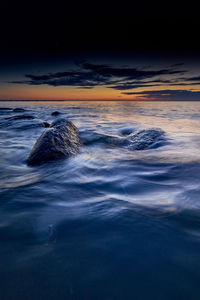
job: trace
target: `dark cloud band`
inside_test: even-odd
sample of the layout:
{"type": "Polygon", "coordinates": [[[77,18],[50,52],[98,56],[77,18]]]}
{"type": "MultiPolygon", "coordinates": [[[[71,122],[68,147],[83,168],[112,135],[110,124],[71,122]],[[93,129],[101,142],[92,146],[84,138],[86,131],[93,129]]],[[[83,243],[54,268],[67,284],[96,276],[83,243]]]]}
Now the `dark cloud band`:
{"type": "Polygon", "coordinates": [[[154,70],[146,70],[137,68],[121,67],[114,67],[104,64],[93,64],[83,61],[79,62],[75,61],[76,70],[72,70],[63,72],[59,72],[40,75],[28,74],[24,75],[26,79],[21,81],[15,81],[14,83],[34,85],[39,85],[62,86],[72,86],[80,88],[92,88],[96,86],[103,86],[114,89],[119,90],[127,90],[139,87],[145,86],[154,86],[159,83],[171,81],[162,79],[153,80],[153,78],[170,75],[170,76],[184,73],[186,71],[178,70],[174,70],[173,68],[154,70]]]}
{"type": "Polygon", "coordinates": [[[130,96],[132,95],[141,97],[152,100],[154,99],[161,100],[168,100],[179,101],[188,100],[199,101],[200,99],[200,91],[196,91],[180,90],[162,90],[152,91],[148,90],[150,91],[136,92],[123,92],[124,95],[128,95],[130,96]]]}

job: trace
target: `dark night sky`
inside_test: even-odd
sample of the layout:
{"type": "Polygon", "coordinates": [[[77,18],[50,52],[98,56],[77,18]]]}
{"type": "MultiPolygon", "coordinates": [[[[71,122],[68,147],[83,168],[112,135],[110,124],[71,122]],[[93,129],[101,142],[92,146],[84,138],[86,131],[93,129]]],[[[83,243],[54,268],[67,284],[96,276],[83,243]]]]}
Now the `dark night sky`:
{"type": "MultiPolygon", "coordinates": [[[[191,63],[199,66],[200,58],[200,43],[199,38],[200,19],[198,15],[198,8],[191,1],[186,3],[174,1],[150,1],[146,2],[110,1],[106,1],[66,1],[64,6],[59,0],[52,3],[43,1],[25,1],[27,3],[6,1],[1,6],[1,16],[0,20],[1,32],[0,62],[1,68],[0,72],[1,86],[4,91],[0,96],[1,100],[6,95],[12,98],[14,93],[10,95],[5,91],[9,89],[9,79],[16,84],[12,86],[13,92],[16,87],[16,99],[17,97],[17,88],[22,90],[22,86],[16,85],[19,79],[24,85],[23,95],[27,91],[27,74],[31,74],[28,78],[34,78],[39,75],[51,74],[52,79],[59,72],[68,71],[70,65],[76,60],[86,60],[90,63],[97,64],[112,65],[115,57],[115,64],[129,66],[128,57],[132,67],[134,67],[133,62],[141,63],[141,68],[154,64],[158,71],[163,69],[163,62],[176,63],[191,63]],[[61,65],[67,68],[60,67],[61,65]]],[[[105,82],[107,69],[94,73],[94,70],[82,68],[83,76],[88,71],[97,78],[102,71],[104,77],[100,84],[101,86],[105,82]]],[[[129,89],[122,91],[120,95],[135,95],[137,91],[129,89]]],[[[123,85],[128,86],[130,82],[130,78],[123,75],[123,85]]],[[[199,75],[196,69],[196,73],[188,74],[188,80],[199,75]]],[[[177,83],[183,78],[179,76],[175,82],[173,77],[170,83],[177,83]]],[[[116,90],[122,86],[118,77],[118,82],[114,88],[116,90]]],[[[199,83],[195,81],[193,85],[197,88],[199,83]]],[[[180,86],[177,86],[177,93],[180,94],[180,86]]],[[[77,76],[77,71],[73,70],[73,76],[77,76]]],[[[31,85],[40,83],[32,80],[31,85]]],[[[182,86],[187,86],[189,82],[185,81],[182,86]]],[[[81,73],[81,84],[83,87],[83,77],[81,73]]],[[[153,78],[147,76],[150,84],[153,78]]],[[[49,85],[49,81],[44,83],[39,84],[49,85]]],[[[161,80],[163,83],[165,78],[161,76],[161,80]]],[[[169,91],[169,85],[164,88],[169,91]]],[[[148,95],[155,95],[155,91],[148,95]]],[[[102,97],[107,97],[104,92],[102,97]]],[[[138,77],[137,81],[143,79],[138,77]]],[[[94,84],[94,77],[91,82],[94,84]]],[[[66,91],[62,91],[61,96],[66,91]]],[[[113,74],[112,70],[109,76],[113,74]]],[[[85,88],[91,89],[91,86],[85,88]]]]}
{"type": "Polygon", "coordinates": [[[66,55],[69,53],[79,53],[88,52],[97,53],[119,52],[124,53],[133,51],[142,53],[149,52],[163,53],[172,55],[186,55],[194,53],[198,53],[199,47],[198,35],[199,31],[199,23],[198,8],[193,5],[192,2],[183,4],[183,1],[178,3],[174,1],[147,2],[141,1],[134,2],[120,1],[105,1],[65,1],[65,5],[58,1],[51,3],[32,1],[26,1],[26,4],[15,1],[14,5],[11,1],[7,1],[2,4],[1,15],[1,50],[2,54],[15,56],[20,55],[36,56],[49,55],[53,56],[66,55]]]}

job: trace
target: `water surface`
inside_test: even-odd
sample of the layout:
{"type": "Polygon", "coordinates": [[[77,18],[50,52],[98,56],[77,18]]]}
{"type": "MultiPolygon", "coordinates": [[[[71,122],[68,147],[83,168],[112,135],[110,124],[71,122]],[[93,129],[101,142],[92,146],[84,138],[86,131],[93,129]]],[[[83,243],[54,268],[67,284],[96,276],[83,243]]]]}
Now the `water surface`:
{"type": "Polygon", "coordinates": [[[0,107],[15,108],[24,108],[26,112],[14,112],[10,110],[0,110],[0,289],[0,299],[5,300],[75,299],[124,300],[170,300],[200,300],[200,137],[200,102],[81,102],[13,102],[1,103],[0,107]],[[36,140],[45,129],[41,125],[43,121],[50,122],[60,117],[66,117],[78,127],[84,143],[78,155],[67,159],[55,161],[36,167],[28,167],[26,163],[27,158],[36,140]],[[157,148],[138,151],[134,151],[105,142],[108,135],[121,138],[132,132],[148,128],[160,128],[166,132],[166,143],[157,148]],[[35,116],[34,120],[11,120],[5,119],[19,114],[35,116]],[[62,112],[61,116],[51,116],[52,111],[62,112]]]}

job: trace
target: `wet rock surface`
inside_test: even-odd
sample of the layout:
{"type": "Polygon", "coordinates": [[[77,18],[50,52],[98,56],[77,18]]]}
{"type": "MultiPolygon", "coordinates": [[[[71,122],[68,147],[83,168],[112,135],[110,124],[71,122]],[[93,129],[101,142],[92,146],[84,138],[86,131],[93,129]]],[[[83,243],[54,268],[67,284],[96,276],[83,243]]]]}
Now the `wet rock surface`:
{"type": "Polygon", "coordinates": [[[16,108],[12,110],[14,111],[12,112],[25,112],[26,110],[22,108],[16,108]]]}
{"type": "Polygon", "coordinates": [[[50,114],[53,116],[57,116],[61,114],[59,111],[55,111],[50,114]]]}
{"type": "Polygon", "coordinates": [[[78,130],[74,124],[70,121],[65,119],[60,119],[53,122],[50,126],[50,128],[46,129],[41,135],[36,142],[29,156],[27,161],[28,165],[38,165],[55,159],[67,157],[77,154],[79,150],[81,144],[79,136],[78,130]]]}
{"type": "Polygon", "coordinates": [[[45,121],[43,123],[43,127],[48,128],[50,127],[50,123],[49,123],[45,121]]]}
{"type": "Polygon", "coordinates": [[[140,131],[136,131],[129,134],[130,131],[125,131],[126,135],[125,136],[109,135],[98,133],[91,132],[87,132],[81,133],[81,137],[84,145],[103,144],[106,146],[111,147],[124,147],[130,150],[144,150],[149,149],[153,147],[157,147],[162,146],[162,142],[166,141],[164,136],[165,132],[158,128],[154,128],[152,129],[145,129],[140,131]]]}
{"type": "Polygon", "coordinates": [[[125,142],[125,146],[126,146],[131,150],[143,150],[148,149],[154,147],[158,147],[162,145],[162,143],[160,142],[164,141],[164,131],[158,128],[152,129],[145,129],[129,135],[126,140],[125,142]]]}

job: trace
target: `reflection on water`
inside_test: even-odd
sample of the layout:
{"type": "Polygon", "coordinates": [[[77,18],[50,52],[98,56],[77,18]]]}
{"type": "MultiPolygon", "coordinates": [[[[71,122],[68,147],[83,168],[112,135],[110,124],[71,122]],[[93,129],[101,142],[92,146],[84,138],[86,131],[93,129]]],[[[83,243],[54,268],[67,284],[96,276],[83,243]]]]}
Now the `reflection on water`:
{"type": "Polygon", "coordinates": [[[200,102],[76,102],[15,102],[0,104],[5,107],[22,107],[26,112],[0,111],[0,229],[0,299],[6,300],[31,299],[121,299],[156,299],[161,300],[178,299],[200,299],[199,281],[200,277],[200,187],[199,183],[200,171],[200,102]],[[44,121],[50,122],[61,116],[51,116],[52,111],[59,111],[79,128],[81,137],[85,142],[78,155],[69,159],[54,161],[38,167],[28,167],[25,162],[35,141],[44,129],[42,125],[44,121]],[[110,138],[122,139],[131,133],[148,128],[160,128],[165,131],[166,142],[154,149],[135,151],[110,143],[110,138]],[[35,117],[32,121],[20,119],[8,121],[6,118],[18,114],[27,114],[35,117]]]}

